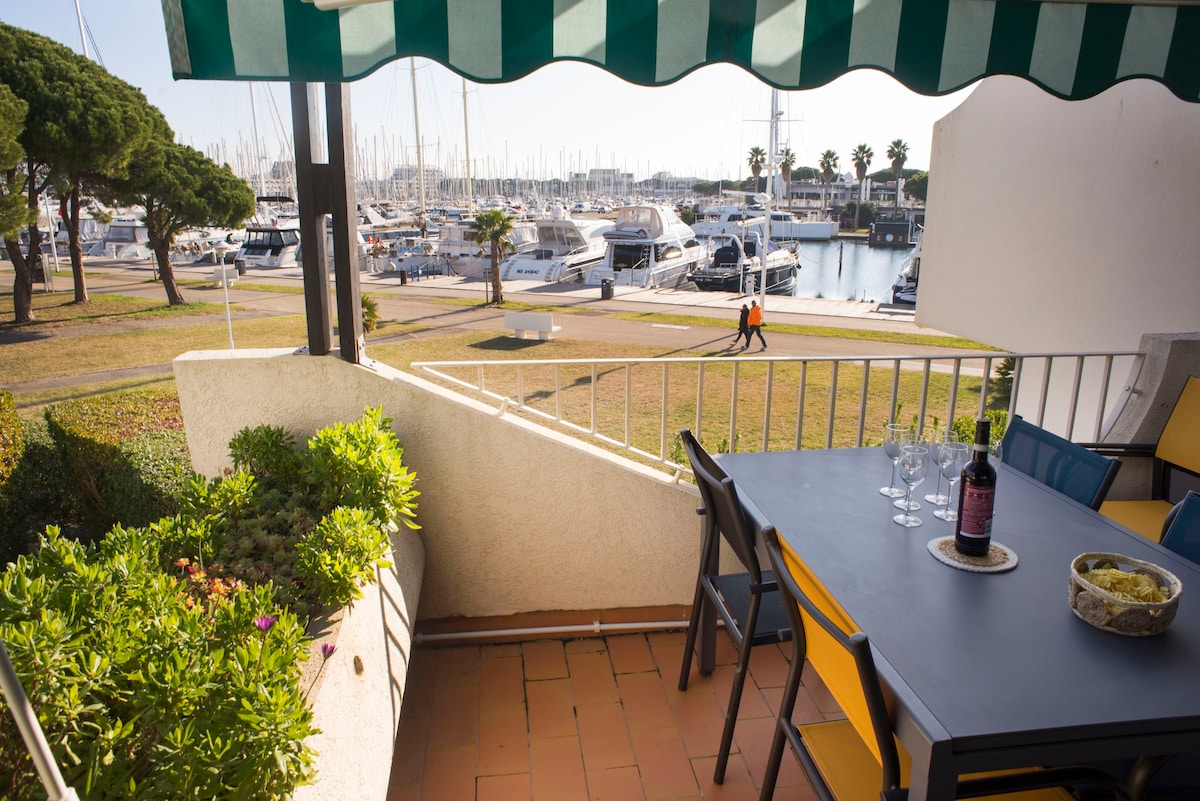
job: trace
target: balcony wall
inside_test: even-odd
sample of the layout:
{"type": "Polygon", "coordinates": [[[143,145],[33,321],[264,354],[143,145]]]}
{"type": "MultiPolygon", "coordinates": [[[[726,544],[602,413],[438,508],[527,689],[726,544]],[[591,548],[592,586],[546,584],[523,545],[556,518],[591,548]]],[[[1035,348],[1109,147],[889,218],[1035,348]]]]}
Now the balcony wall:
{"type": "Polygon", "coordinates": [[[230,465],[226,444],[239,429],[264,423],[282,426],[302,439],[331,422],[356,420],[367,406],[382,406],[403,446],[405,463],[416,472],[420,493],[418,515],[427,556],[419,608],[421,619],[497,616],[563,610],[621,610],[690,605],[694,586],[698,528],[695,487],[674,482],[667,475],[471,400],[385,365],[352,366],[335,356],[315,357],[285,349],[191,352],[175,360],[175,371],[194,468],[213,477],[230,465]]]}

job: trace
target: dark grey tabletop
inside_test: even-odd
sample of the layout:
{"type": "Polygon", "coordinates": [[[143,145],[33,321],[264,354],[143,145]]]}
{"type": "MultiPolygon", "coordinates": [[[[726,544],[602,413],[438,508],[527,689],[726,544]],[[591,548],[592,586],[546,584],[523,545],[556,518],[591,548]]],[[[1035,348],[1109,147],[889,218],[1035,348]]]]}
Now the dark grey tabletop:
{"type": "MultiPolygon", "coordinates": [[[[903,708],[896,725],[915,762],[950,760],[933,769],[975,770],[982,767],[1075,761],[1085,754],[1097,757],[1200,750],[1200,568],[999,463],[993,540],[1014,549],[1020,564],[1009,573],[983,574],[956,570],[935,560],[925,547],[932,538],[953,534],[953,525],[934,517],[928,503],[917,514],[925,524],[908,530],[893,523],[891,501],[877,492],[890,478],[890,465],[880,448],[725,454],[717,459],[737,483],[740,493],[769,520],[871,641],[880,659],[880,672],[894,688],[903,708]],[[1078,619],[1067,604],[1071,560],[1088,551],[1115,552],[1158,564],[1177,575],[1184,585],[1177,617],[1165,633],[1151,637],[1126,637],[1098,630],[1078,619]]],[[[926,778],[914,775],[915,797],[923,797],[926,778]]],[[[932,476],[913,492],[915,498],[932,491],[932,476]]],[[[932,784],[945,786],[945,777],[933,777],[932,784]]]]}

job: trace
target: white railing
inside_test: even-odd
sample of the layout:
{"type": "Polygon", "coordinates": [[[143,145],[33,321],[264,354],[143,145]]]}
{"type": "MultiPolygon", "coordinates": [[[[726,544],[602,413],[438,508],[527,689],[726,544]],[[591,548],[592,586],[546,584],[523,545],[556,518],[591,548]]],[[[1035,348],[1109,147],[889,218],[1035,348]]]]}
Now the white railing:
{"type": "Polygon", "coordinates": [[[703,439],[707,426],[709,448],[722,451],[863,446],[880,441],[883,424],[899,419],[927,430],[940,429],[962,415],[983,416],[990,410],[1019,415],[1062,436],[1079,441],[1100,441],[1132,389],[1144,358],[1143,352],[1027,353],[948,351],[940,354],[907,356],[594,359],[414,362],[411,368],[497,403],[500,413],[517,411],[675,471],[684,468],[676,432],[686,426],[703,439]]]}

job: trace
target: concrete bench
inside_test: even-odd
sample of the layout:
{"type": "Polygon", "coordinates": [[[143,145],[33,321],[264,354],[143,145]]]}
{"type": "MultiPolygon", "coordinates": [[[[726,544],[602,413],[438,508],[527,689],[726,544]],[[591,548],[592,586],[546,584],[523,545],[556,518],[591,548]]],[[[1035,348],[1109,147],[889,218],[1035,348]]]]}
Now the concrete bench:
{"type": "Polygon", "coordinates": [[[553,315],[549,313],[506,311],[505,316],[505,327],[513,330],[514,338],[524,338],[527,332],[537,335],[537,339],[544,341],[549,339],[552,333],[560,331],[561,327],[553,324],[553,315]]]}
{"type": "Polygon", "coordinates": [[[218,264],[214,267],[212,281],[215,286],[222,286],[223,282],[226,286],[236,283],[238,276],[237,268],[233,265],[218,264]]]}

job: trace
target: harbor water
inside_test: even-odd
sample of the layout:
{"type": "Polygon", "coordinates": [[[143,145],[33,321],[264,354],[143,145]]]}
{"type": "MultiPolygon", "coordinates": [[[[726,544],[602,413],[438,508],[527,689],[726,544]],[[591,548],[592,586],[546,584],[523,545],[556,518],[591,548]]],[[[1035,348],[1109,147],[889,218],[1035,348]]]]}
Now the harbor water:
{"type": "Polygon", "coordinates": [[[872,248],[864,241],[835,240],[827,242],[806,241],[801,243],[800,264],[794,296],[835,300],[862,300],[886,303],[891,303],[891,287],[897,275],[912,252],[912,248],[872,248]]]}

